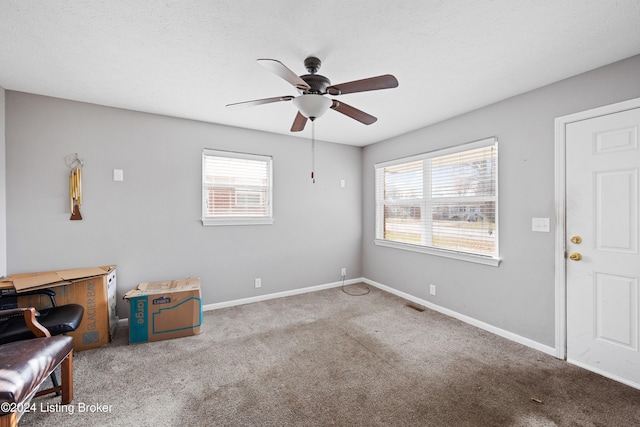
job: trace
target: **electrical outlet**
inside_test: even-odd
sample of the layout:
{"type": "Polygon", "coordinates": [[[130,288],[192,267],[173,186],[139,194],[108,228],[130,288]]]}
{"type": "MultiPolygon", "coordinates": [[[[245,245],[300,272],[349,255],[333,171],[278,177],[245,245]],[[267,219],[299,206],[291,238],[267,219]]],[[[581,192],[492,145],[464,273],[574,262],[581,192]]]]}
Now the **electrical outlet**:
{"type": "Polygon", "coordinates": [[[254,282],[255,288],[260,288],[261,286],[261,278],[255,278],[254,282]]]}
{"type": "Polygon", "coordinates": [[[431,285],[430,283],[429,288],[430,295],[436,295],[436,286],[432,284],[431,285]]]}
{"type": "Polygon", "coordinates": [[[341,275],[342,277],[346,277],[346,267],[343,267],[341,270],[341,275]]]}

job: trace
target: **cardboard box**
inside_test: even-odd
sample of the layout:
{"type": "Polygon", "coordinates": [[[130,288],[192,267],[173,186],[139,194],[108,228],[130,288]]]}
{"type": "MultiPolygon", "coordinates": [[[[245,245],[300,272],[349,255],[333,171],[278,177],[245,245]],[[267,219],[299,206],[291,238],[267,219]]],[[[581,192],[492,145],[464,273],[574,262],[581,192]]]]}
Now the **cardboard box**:
{"type": "Polygon", "coordinates": [[[133,344],[163,340],[201,334],[202,314],[201,284],[199,278],[187,278],[176,280],[141,283],[134,289],[126,293],[123,298],[129,300],[129,342],[133,344]]]}
{"type": "Polygon", "coordinates": [[[0,280],[0,289],[14,289],[18,292],[17,301],[17,307],[34,307],[39,310],[51,307],[51,301],[47,295],[20,295],[21,292],[45,288],[53,289],[56,293],[55,298],[57,306],[72,303],[81,304],[84,308],[84,313],[82,321],[78,329],[67,334],[74,338],[74,351],[80,351],[103,346],[111,341],[117,325],[118,318],[116,312],[116,266],[111,266],[33,273],[15,274],[0,280]]]}

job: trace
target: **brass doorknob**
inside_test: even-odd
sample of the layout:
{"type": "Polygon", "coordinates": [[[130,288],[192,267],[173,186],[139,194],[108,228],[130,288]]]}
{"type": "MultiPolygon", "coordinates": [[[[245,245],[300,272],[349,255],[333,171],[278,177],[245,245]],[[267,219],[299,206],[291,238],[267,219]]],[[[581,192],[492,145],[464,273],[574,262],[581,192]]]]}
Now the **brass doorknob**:
{"type": "Polygon", "coordinates": [[[569,257],[571,260],[576,261],[580,261],[582,259],[582,255],[579,253],[575,252],[571,254],[570,253],[569,257]]]}

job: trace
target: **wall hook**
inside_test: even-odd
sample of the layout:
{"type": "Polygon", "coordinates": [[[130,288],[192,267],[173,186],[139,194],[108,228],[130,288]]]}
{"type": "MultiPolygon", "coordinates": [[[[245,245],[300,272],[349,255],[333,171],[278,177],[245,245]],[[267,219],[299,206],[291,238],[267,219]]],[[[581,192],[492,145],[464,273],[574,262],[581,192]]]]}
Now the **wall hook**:
{"type": "Polygon", "coordinates": [[[79,159],[78,153],[73,154],[75,155],[65,157],[65,161],[66,165],[71,169],[79,168],[83,168],[84,162],[80,157],[79,159]]]}

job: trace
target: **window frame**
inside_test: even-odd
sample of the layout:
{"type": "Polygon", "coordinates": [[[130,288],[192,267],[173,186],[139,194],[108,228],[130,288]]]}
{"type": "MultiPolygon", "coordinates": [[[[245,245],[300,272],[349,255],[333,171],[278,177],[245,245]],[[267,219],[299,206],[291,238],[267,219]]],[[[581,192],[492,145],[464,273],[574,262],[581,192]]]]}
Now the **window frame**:
{"type": "MultiPolygon", "coordinates": [[[[498,266],[501,261],[499,247],[499,193],[498,189],[499,161],[498,151],[496,151],[495,186],[494,202],[495,206],[495,250],[494,255],[484,255],[458,250],[433,247],[424,242],[429,239],[422,235],[422,242],[418,244],[407,243],[384,239],[384,222],[384,211],[385,207],[384,196],[384,185],[379,185],[381,181],[379,174],[384,172],[384,168],[398,165],[411,163],[462,152],[492,146],[498,147],[498,137],[490,137],[479,140],[447,148],[374,164],[375,215],[374,220],[374,245],[422,253],[492,266],[498,266]]],[[[430,212],[433,207],[431,196],[428,191],[424,191],[421,202],[430,212]]],[[[433,219],[431,215],[422,215],[422,226],[427,232],[433,219]]],[[[431,179],[431,171],[422,178],[423,185],[430,185],[431,179]]]]}
{"type": "MultiPolygon", "coordinates": [[[[204,148],[202,153],[201,190],[201,219],[203,226],[256,225],[273,224],[273,160],[272,156],[220,150],[204,148]],[[226,215],[213,216],[207,215],[208,201],[208,190],[209,186],[206,182],[206,167],[207,157],[220,157],[232,159],[239,159],[265,162],[267,165],[267,183],[262,188],[266,188],[266,211],[265,215],[257,216],[249,215],[245,216],[237,215],[226,215]]],[[[259,190],[242,188],[241,192],[246,196],[243,205],[247,206],[251,203],[246,197],[259,190]]],[[[236,192],[233,196],[235,200],[239,200],[236,192]]],[[[235,188],[232,184],[229,188],[235,188]]]]}

